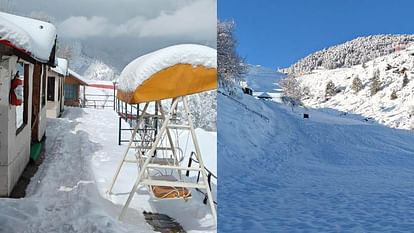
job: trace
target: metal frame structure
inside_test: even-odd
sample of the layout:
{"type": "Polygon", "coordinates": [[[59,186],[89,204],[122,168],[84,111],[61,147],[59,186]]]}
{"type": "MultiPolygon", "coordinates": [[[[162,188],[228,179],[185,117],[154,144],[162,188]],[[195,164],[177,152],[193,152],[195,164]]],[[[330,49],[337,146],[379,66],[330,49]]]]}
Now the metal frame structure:
{"type": "Polygon", "coordinates": [[[172,99],[171,106],[167,114],[165,112],[161,104],[161,100],[155,101],[155,105],[158,107],[160,114],[154,117],[159,117],[162,124],[153,141],[148,145],[139,145],[136,143],[140,126],[144,121],[146,115],[150,115],[148,111],[149,102],[145,103],[144,109],[139,117],[121,161],[117,169],[107,193],[111,194],[121,169],[124,164],[129,162],[136,163],[138,167],[138,175],[132,189],[119,217],[119,221],[124,217],[137,189],[140,185],[153,186],[162,186],[178,188],[188,188],[205,189],[208,200],[215,223],[217,223],[217,215],[213,198],[208,180],[207,172],[202,158],[200,149],[193,124],[186,96],[182,96],[172,99]],[[195,150],[195,156],[199,162],[197,167],[189,167],[180,165],[177,153],[177,149],[179,150],[174,143],[170,130],[172,129],[189,130],[191,135],[195,150]],[[199,171],[203,179],[195,181],[174,181],[167,179],[151,179],[151,171],[161,170],[166,170],[177,171],[179,178],[182,179],[181,171],[199,171]],[[183,105],[186,118],[183,123],[175,123],[174,119],[180,101],[183,105]],[[159,156],[159,152],[165,150],[172,151],[172,157],[168,159],[159,156]],[[135,156],[136,160],[126,160],[129,151],[135,149],[135,156]],[[167,145],[161,145],[166,136],[167,141],[167,145]],[[159,161],[163,160],[168,160],[164,163],[159,161]]]}

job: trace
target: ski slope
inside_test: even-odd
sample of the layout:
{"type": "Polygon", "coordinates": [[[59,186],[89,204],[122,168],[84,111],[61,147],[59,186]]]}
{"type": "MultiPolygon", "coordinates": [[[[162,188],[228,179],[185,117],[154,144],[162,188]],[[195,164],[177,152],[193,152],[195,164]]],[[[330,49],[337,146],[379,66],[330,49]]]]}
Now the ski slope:
{"type": "Polygon", "coordinates": [[[276,70],[258,65],[248,65],[248,72],[245,78],[248,86],[253,89],[253,96],[259,96],[266,92],[270,96],[276,101],[281,102],[280,97],[281,99],[282,93],[282,89],[279,85],[279,80],[285,76],[281,73],[276,72],[276,70]]]}
{"type": "Polygon", "coordinates": [[[219,197],[219,232],[409,232],[414,228],[414,191],[413,187],[414,173],[414,132],[392,129],[374,122],[366,122],[363,117],[345,115],[332,109],[316,110],[306,110],[310,115],[310,119],[302,119],[303,109],[295,109],[270,101],[259,100],[247,95],[235,97],[240,104],[219,93],[218,98],[219,117],[218,122],[218,153],[220,157],[218,168],[221,177],[219,197]],[[259,116],[256,112],[266,115],[267,119],[259,116]]]}

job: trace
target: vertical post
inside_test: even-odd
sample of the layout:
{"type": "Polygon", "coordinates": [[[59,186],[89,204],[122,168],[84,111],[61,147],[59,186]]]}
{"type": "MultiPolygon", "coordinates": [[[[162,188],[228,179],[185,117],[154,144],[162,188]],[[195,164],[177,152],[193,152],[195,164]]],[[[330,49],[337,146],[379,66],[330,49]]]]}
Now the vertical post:
{"type": "Polygon", "coordinates": [[[113,108],[115,111],[116,107],[115,109],[116,104],[115,106],[116,98],[116,83],[114,80],[113,85],[113,108]]]}
{"type": "Polygon", "coordinates": [[[123,102],[126,104],[124,104],[125,110],[125,121],[127,122],[128,117],[127,112],[127,102],[123,102]]]}
{"type": "Polygon", "coordinates": [[[85,91],[86,87],[87,86],[83,85],[83,106],[85,109],[86,105],[86,89],[85,91]]]}
{"type": "MultiPolygon", "coordinates": [[[[183,101],[185,111],[186,115],[187,113],[188,123],[190,127],[191,134],[196,153],[195,155],[199,162],[200,170],[205,185],[207,186],[209,184],[205,168],[197,138],[194,128],[191,115],[186,97],[181,97],[183,101]]],[[[217,225],[217,213],[215,207],[214,202],[211,191],[209,187],[206,187],[206,191],[208,198],[208,199],[214,220],[217,225]]]]}
{"type": "Polygon", "coordinates": [[[122,132],[121,123],[122,118],[120,115],[118,125],[119,130],[118,137],[118,145],[121,145],[121,138],[122,134],[121,130],[122,132]]]}

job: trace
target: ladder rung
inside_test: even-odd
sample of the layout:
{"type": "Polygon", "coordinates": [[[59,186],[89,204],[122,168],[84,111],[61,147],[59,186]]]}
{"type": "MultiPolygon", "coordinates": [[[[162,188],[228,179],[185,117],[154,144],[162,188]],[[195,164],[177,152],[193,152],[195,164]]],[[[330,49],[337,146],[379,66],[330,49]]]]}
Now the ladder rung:
{"type": "Polygon", "coordinates": [[[173,125],[169,125],[166,127],[173,129],[190,129],[190,126],[186,125],[179,125],[171,124],[173,125]]]}
{"type": "Polygon", "coordinates": [[[160,165],[154,164],[151,164],[147,165],[147,168],[152,168],[167,169],[184,170],[197,171],[201,171],[201,168],[191,167],[174,166],[168,165],[160,165]]]}
{"type": "Polygon", "coordinates": [[[188,183],[176,181],[161,180],[143,179],[140,183],[145,185],[160,186],[175,187],[179,187],[194,188],[207,189],[207,186],[203,184],[193,183],[188,183]]]}
{"type": "MultiPolygon", "coordinates": [[[[174,164],[175,162],[174,158],[153,158],[152,160],[151,158],[151,163],[154,164],[166,165],[170,164],[174,164]]],[[[145,158],[147,157],[142,157],[143,160],[147,159],[145,158]]]]}

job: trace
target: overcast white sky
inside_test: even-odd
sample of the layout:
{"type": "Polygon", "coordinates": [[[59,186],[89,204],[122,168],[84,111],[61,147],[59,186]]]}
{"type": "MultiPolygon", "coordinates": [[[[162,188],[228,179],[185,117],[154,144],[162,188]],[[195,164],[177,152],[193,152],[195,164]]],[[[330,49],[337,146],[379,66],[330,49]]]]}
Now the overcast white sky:
{"type": "MultiPolygon", "coordinates": [[[[52,21],[58,28],[58,37],[62,40],[70,40],[81,41],[88,55],[97,57],[120,69],[133,59],[145,53],[170,45],[180,43],[196,43],[216,47],[216,0],[29,0],[10,0],[12,12],[22,15],[47,15],[51,17],[52,21]]],[[[9,0],[0,0],[4,5],[9,0]]]]}

